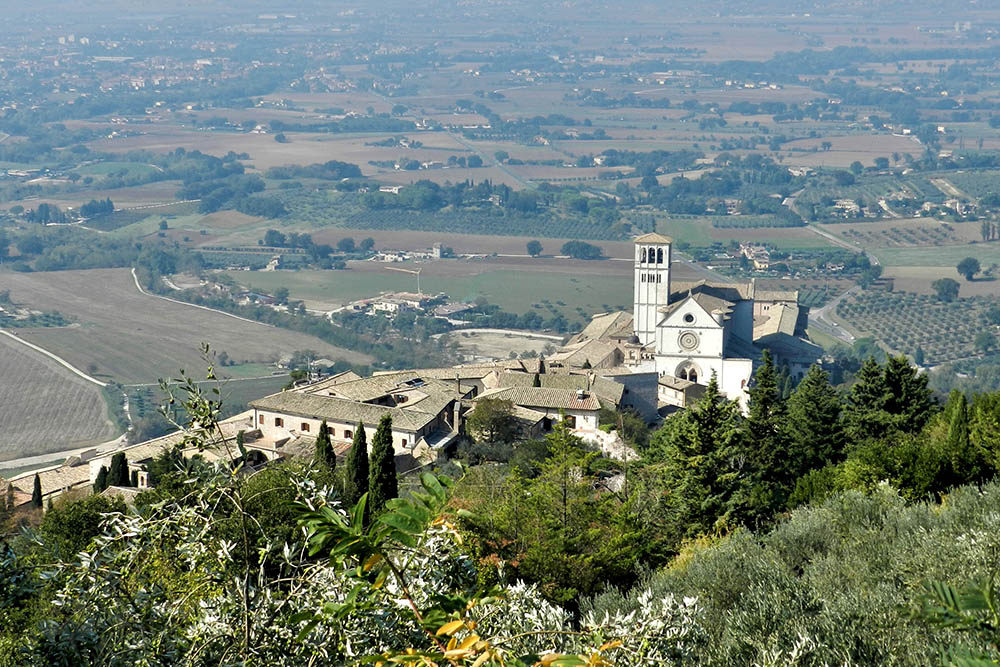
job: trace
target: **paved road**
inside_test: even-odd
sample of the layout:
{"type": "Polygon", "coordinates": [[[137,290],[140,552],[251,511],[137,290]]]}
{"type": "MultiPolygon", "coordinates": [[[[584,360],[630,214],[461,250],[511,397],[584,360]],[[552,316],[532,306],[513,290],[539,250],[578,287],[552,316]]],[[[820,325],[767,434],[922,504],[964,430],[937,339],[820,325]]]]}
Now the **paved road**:
{"type": "Polygon", "coordinates": [[[494,162],[497,168],[509,176],[525,188],[533,188],[532,184],[521,176],[500,162],[496,161],[494,157],[484,155],[477,147],[466,140],[462,134],[453,132],[451,136],[464,146],[483,159],[484,165],[489,165],[494,162]]]}
{"type": "Polygon", "coordinates": [[[850,347],[857,338],[834,320],[831,314],[842,300],[850,294],[859,290],[860,286],[855,286],[836,297],[822,307],[809,313],[809,326],[814,326],[821,331],[839,340],[850,347]]]}

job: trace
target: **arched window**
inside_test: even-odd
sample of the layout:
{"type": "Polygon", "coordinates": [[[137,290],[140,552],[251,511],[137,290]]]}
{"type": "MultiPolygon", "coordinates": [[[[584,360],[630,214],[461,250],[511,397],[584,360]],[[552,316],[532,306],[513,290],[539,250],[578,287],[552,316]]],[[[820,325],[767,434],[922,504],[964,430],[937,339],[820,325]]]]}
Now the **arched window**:
{"type": "Polygon", "coordinates": [[[685,362],[679,366],[675,377],[697,383],[698,381],[700,371],[696,365],[690,362],[685,362]]]}
{"type": "Polygon", "coordinates": [[[664,259],[663,254],[663,249],[661,249],[663,248],[657,249],[657,254],[656,263],[658,264],[662,264],[664,259]]]}
{"type": "Polygon", "coordinates": [[[642,248],[641,251],[640,262],[644,264],[647,260],[646,248],[642,248]]]}

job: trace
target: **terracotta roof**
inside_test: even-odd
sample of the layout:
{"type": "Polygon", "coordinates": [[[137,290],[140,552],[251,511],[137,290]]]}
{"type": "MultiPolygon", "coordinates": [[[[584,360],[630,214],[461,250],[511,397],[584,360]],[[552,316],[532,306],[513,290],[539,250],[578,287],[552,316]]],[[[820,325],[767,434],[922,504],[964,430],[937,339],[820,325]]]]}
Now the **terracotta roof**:
{"type": "Polygon", "coordinates": [[[754,299],[759,302],[789,302],[796,304],[798,300],[799,290],[764,290],[756,289],[754,295],[754,299]]]}
{"type": "Polygon", "coordinates": [[[590,339],[603,340],[610,337],[629,338],[633,335],[633,314],[622,311],[617,312],[595,315],[586,327],[569,342],[572,343],[590,339]]]}
{"type": "Polygon", "coordinates": [[[794,337],[799,316],[799,307],[782,304],[778,304],[770,307],[768,311],[755,318],[753,332],[754,340],[767,336],[779,333],[794,337]]]}
{"type": "MultiPolygon", "coordinates": [[[[538,378],[542,388],[554,388],[558,389],[591,391],[608,403],[617,404],[621,401],[625,387],[620,383],[602,378],[576,374],[539,374],[538,378]]],[[[533,387],[534,374],[518,373],[501,373],[497,379],[499,388],[514,387],[533,387]]]]}
{"type": "Polygon", "coordinates": [[[527,387],[512,387],[490,390],[481,394],[477,399],[490,398],[512,401],[517,406],[532,408],[567,409],[589,411],[599,410],[602,406],[596,394],[588,392],[583,399],[578,399],[576,391],[563,389],[527,387]]]}
{"type": "Polygon", "coordinates": [[[394,430],[415,432],[434,420],[447,403],[441,404],[441,400],[431,400],[419,407],[415,404],[405,408],[384,406],[340,398],[297,392],[282,392],[250,402],[252,408],[316,419],[355,424],[359,421],[363,421],[367,424],[378,424],[382,417],[387,415],[392,418],[394,430]]]}
{"type": "MultiPolygon", "coordinates": [[[[90,461],[109,461],[115,453],[124,452],[130,462],[137,462],[153,458],[165,449],[181,442],[186,434],[180,430],[159,438],[106,452],[100,456],[74,465],[63,464],[40,470],[25,472],[10,479],[16,490],[30,494],[32,490],[34,475],[39,474],[44,497],[59,493],[63,490],[90,483],[90,461]]],[[[252,428],[249,412],[245,412],[218,423],[226,439],[234,438],[239,430],[247,430],[252,428]]]]}
{"type": "Polygon", "coordinates": [[[741,300],[754,299],[754,283],[723,283],[700,280],[695,282],[672,282],[670,301],[682,299],[689,293],[706,293],[734,303],[741,300]]]}
{"type": "Polygon", "coordinates": [[[671,244],[674,242],[672,238],[656,233],[649,233],[640,236],[634,239],[634,243],[646,243],[667,244],[671,244]]]}
{"type": "MultiPolygon", "coordinates": [[[[588,361],[592,367],[603,365],[607,360],[615,355],[619,348],[616,344],[599,340],[592,339],[564,346],[546,359],[550,364],[561,363],[580,368],[588,361]]],[[[620,361],[614,361],[615,365],[620,361]]]]}

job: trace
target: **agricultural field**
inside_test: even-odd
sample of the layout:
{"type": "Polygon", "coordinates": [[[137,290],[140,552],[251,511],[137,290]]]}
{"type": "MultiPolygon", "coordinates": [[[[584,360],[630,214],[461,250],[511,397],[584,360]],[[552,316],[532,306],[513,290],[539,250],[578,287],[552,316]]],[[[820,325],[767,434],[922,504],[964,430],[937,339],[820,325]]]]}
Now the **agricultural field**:
{"type": "Polygon", "coordinates": [[[676,242],[685,242],[695,247],[705,247],[717,243],[727,244],[732,241],[739,241],[767,244],[786,251],[830,248],[834,247],[829,241],[806,227],[772,228],[719,228],[712,226],[712,217],[691,218],[671,217],[657,219],[656,228],[659,233],[672,237],[676,242]]]}
{"type": "MultiPolygon", "coordinates": [[[[335,245],[341,238],[350,237],[358,241],[370,237],[374,240],[377,248],[408,250],[426,250],[438,241],[448,247],[452,247],[457,254],[477,254],[526,255],[526,242],[534,239],[540,240],[543,246],[543,255],[559,254],[560,248],[569,238],[553,238],[545,236],[500,236],[480,234],[461,234],[412,230],[379,230],[348,228],[319,229],[311,234],[315,242],[335,245]]],[[[627,259],[633,258],[633,246],[632,242],[588,240],[588,242],[601,248],[605,257],[627,259]]]]}
{"type": "Polygon", "coordinates": [[[963,194],[970,198],[977,199],[992,194],[1000,193],[1000,171],[992,170],[976,170],[974,171],[961,171],[949,173],[946,178],[963,194]]]}
{"type": "Polygon", "coordinates": [[[859,161],[865,166],[873,166],[875,158],[882,157],[891,158],[893,153],[920,155],[925,149],[915,137],[896,136],[889,134],[856,134],[843,136],[828,136],[813,138],[798,139],[782,145],[781,149],[786,155],[784,164],[792,166],[828,167],[847,168],[855,161],[859,161]],[[828,141],[833,145],[829,150],[821,150],[822,141],[828,141]]]}
{"type": "Polygon", "coordinates": [[[89,176],[100,178],[105,178],[113,175],[127,177],[148,177],[163,170],[154,165],[122,161],[108,161],[91,164],[83,164],[72,171],[84,177],[89,176]]]}
{"type": "Polygon", "coordinates": [[[366,356],[329,345],[313,337],[231,317],[220,313],[139,293],[126,268],[43,273],[7,274],[3,284],[16,300],[44,310],[57,310],[73,320],[74,324],[67,327],[19,331],[23,337],[66,359],[78,368],[87,369],[94,364],[96,377],[125,384],[154,382],[161,377],[173,377],[182,368],[194,373],[201,372],[200,343],[207,342],[218,352],[224,351],[238,363],[268,363],[297,350],[311,349],[325,357],[363,363],[370,361],[366,356]]]}
{"type": "MultiPolygon", "coordinates": [[[[585,322],[593,313],[631,308],[632,296],[631,264],[626,262],[568,262],[546,266],[548,260],[530,260],[520,263],[461,260],[406,265],[411,269],[421,267],[420,289],[427,294],[447,293],[453,301],[471,302],[480,297],[508,312],[521,314],[533,309],[547,318],[561,313],[569,322],[585,322]],[[594,271],[586,271],[588,265],[593,267],[594,271]]],[[[268,293],[280,287],[288,288],[291,298],[304,300],[309,308],[331,309],[355,300],[373,297],[388,291],[416,291],[416,276],[390,270],[390,266],[368,262],[352,264],[353,269],[344,271],[296,271],[256,272],[234,271],[224,273],[243,286],[268,293]]]]}
{"type": "Polygon", "coordinates": [[[42,203],[54,204],[64,209],[68,207],[77,208],[93,199],[100,200],[111,198],[117,208],[130,208],[175,202],[177,190],[181,187],[180,181],[155,181],[154,182],[138,186],[108,189],[91,189],[68,193],[62,193],[7,202],[4,206],[9,207],[20,204],[26,208],[35,208],[42,203]]]}
{"type": "MultiPolygon", "coordinates": [[[[278,392],[288,383],[289,379],[286,373],[269,377],[225,380],[219,383],[211,382],[199,383],[203,390],[210,393],[213,388],[218,388],[220,393],[217,398],[222,401],[224,414],[228,415],[243,412],[250,401],[278,392]]],[[[158,386],[152,385],[135,385],[124,387],[129,399],[129,407],[132,418],[137,420],[156,415],[167,399],[158,386]]]]}
{"type": "Polygon", "coordinates": [[[955,245],[966,244],[973,239],[972,232],[979,236],[979,225],[972,223],[956,223],[940,222],[932,218],[917,218],[904,220],[893,219],[867,223],[832,224],[822,226],[826,231],[839,235],[845,240],[857,246],[869,249],[876,248],[955,245]]]}
{"type": "Polygon", "coordinates": [[[118,434],[107,413],[107,408],[99,387],[79,377],[47,357],[3,335],[0,341],[0,461],[93,445],[112,439],[118,434]]]}
{"type": "Polygon", "coordinates": [[[941,278],[948,278],[960,282],[960,296],[965,297],[977,296],[990,297],[995,296],[1000,298],[1000,281],[993,279],[979,279],[969,282],[958,274],[955,266],[890,266],[884,270],[883,277],[893,279],[894,289],[924,295],[933,295],[936,291],[931,287],[934,281],[941,278]]]}
{"type": "Polygon", "coordinates": [[[973,257],[980,261],[981,265],[985,268],[1000,262],[1000,243],[992,242],[988,243],[970,243],[959,245],[939,246],[879,248],[874,253],[884,266],[922,266],[954,268],[964,257],[973,257]]]}
{"type": "Polygon", "coordinates": [[[983,331],[997,329],[985,323],[983,317],[986,310],[998,303],[997,297],[977,297],[962,298],[950,303],[940,302],[933,296],[908,292],[863,291],[852,294],[839,303],[836,310],[838,317],[859,334],[873,336],[886,345],[892,352],[913,355],[918,347],[924,351],[926,364],[938,364],[972,356],[978,353],[975,347],[975,336],[983,331]]]}

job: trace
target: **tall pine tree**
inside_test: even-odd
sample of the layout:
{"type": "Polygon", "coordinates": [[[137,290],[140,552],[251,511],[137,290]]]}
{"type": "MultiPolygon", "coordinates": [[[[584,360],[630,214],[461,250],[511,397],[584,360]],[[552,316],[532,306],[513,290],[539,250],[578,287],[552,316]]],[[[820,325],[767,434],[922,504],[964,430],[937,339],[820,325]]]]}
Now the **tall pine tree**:
{"type": "Polygon", "coordinates": [[[884,375],[887,394],[885,410],[894,417],[895,428],[908,433],[917,433],[923,428],[934,413],[935,403],[932,392],[928,387],[928,375],[915,369],[904,355],[888,358],[885,366],[884,375]]]}
{"type": "Polygon", "coordinates": [[[344,503],[349,507],[354,505],[368,489],[369,465],[369,458],[366,434],[364,423],[359,421],[353,437],[352,446],[347,455],[344,477],[344,503]]]}
{"type": "Polygon", "coordinates": [[[315,441],[315,452],[314,459],[318,465],[325,465],[331,470],[335,469],[336,465],[336,455],[330,438],[328,424],[324,419],[321,423],[319,431],[315,441]]]}
{"type": "Polygon", "coordinates": [[[849,393],[844,416],[848,435],[851,442],[856,443],[870,438],[874,439],[882,437],[891,427],[888,413],[886,409],[889,396],[882,367],[870,356],[856,374],[856,381],[849,393]]]}
{"type": "Polygon", "coordinates": [[[368,506],[373,517],[381,513],[390,499],[398,497],[398,483],[396,473],[394,449],[392,439],[392,418],[386,414],[381,420],[374,436],[371,455],[368,485],[368,506]]]}
{"type": "Polygon", "coordinates": [[[713,376],[702,398],[689,408],[669,418],[652,437],[646,455],[653,462],[662,463],[665,487],[671,490],[665,499],[669,539],[676,541],[708,532],[727,524],[733,500],[749,481],[741,446],[742,434],[740,429],[742,417],[738,404],[723,397],[713,376]]]}
{"type": "Polygon", "coordinates": [[[813,469],[819,468],[829,463],[838,463],[844,456],[845,436],[841,415],[842,406],[840,396],[829,381],[829,374],[813,364],[788,401],[787,430],[789,441],[789,455],[792,476],[797,478],[813,469]]]}
{"type": "Polygon", "coordinates": [[[770,353],[765,348],[762,358],[762,363],[755,374],[753,383],[748,391],[748,414],[744,424],[745,429],[747,453],[753,469],[753,482],[746,500],[747,518],[753,521],[766,518],[785,505],[789,494],[795,482],[789,462],[788,441],[785,430],[786,408],[778,382],[778,376],[770,353]]]}

